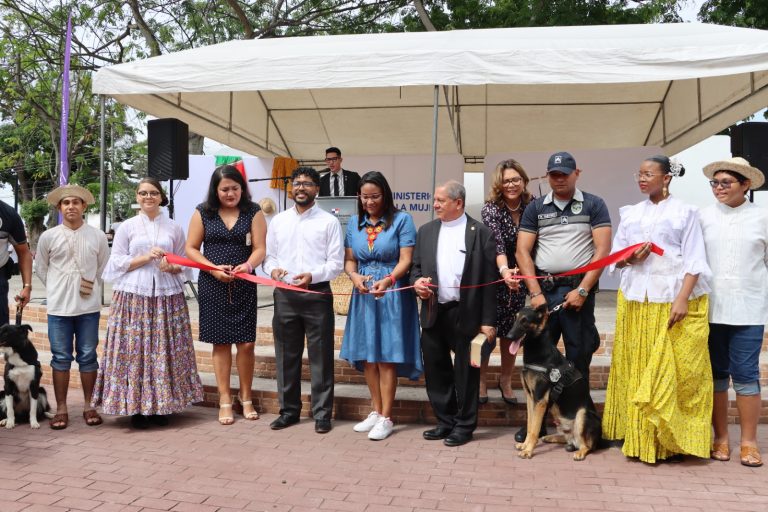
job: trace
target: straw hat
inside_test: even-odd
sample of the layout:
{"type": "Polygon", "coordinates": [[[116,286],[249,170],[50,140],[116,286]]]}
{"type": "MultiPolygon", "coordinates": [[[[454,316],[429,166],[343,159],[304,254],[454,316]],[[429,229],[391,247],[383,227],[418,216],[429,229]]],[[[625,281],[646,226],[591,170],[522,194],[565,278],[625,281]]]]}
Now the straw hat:
{"type": "Polygon", "coordinates": [[[50,192],[47,196],[47,202],[52,206],[57,207],[64,197],[78,197],[89,206],[95,203],[93,195],[86,189],[77,185],[68,184],[63,186],[58,187],[50,192]]]}
{"type": "Polygon", "coordinates": [[[260,200],[258,204],[259,204],[262,210],[265,215],[269,215],[275,213],[276,209],[276,204],[271,198],[265,197],[260,200]]]}
{"type": "Polygon", "coordinates": [[[765,183],[765,176],[759,169],[752,167],[746,159],[739,157],[734,157],[727,160],[714,162],[704,167],[703,172],[707,178],[712,179],[717,172],[722,171],[731,171],[739,174],[752,181],[750,187],[753,190],[760,188],[765,183]]]}

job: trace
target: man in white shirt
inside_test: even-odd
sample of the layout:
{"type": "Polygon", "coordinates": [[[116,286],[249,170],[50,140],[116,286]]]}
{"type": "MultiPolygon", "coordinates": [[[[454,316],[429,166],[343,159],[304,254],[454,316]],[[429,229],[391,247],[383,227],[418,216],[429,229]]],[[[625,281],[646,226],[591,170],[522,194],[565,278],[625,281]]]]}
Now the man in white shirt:
{"type": "Polygon", "coordinates": [[[299,423],[301,409],[301,370],[305,336],[311,373],[311,407],[317,434],[330,432],[334,392],[334,317],[330,281],[341,273],[343,266],[343,251],[341,227],[337,218],[316,206],[315,199],[318,193],[320,178],[316,169],[300,166],[292,175],[295,206],[275,216],[270,223],[266,241],[267,249],[263,269],[272,279],[288,283],[323,294],[307,293],[276,288],[274,294],[273,334],[274,332],[280,416],[269,425],[274,431],[299,423]]]}
{"type": "Polygon", "coordinates": [[[437,427],[423,432],[423,437],[428,440],[442,440],[446,446],[459,446],[471,441],[477,424],[479,400],[479,368],[470,367],[470,343],[475,336],[482,332],[489,340],[495,340],[496,310],[496,285],[476,287],[480,284],[491,283],[497,279],[495,259],[496,253],[495,238],[486,226],[465,214],[466,193],[463,185],[455,181],[451,181],[435,189],[433,205],[437,219],[419,228],[410,279],[418,296],[422,299],[421,316],[422,335],[421,341],[427,392],[438,423],[437,427]],[[436,290],[428,285],[438,286],[436,290]]]}
{"type": "Polygon", "coordinates": [[[98,368],[97,353],[99,321],[101,306],[102,272],[109,257],[109,249],[106,235],[100,230],[84,223],[83,215],[87,206],[95,202],[93,196],[87,189],[74,185],[65,185],[53,190],[47,197],[48,203],[58,208],[63,220],[62,224],[46,231],[39,238],[36,256],[36,274],[46,287],[48,322],[48,334],[52,356],[53,383],[57,406],[56,416],[51,420],[51,428],[57,430],[67,427],[69,421],[67,399],[71,363],[75,359],[78,364],[85,403],[83,415],[86,425],[93,426],[102,424],[102,419],[90,404],[98,368]]]}

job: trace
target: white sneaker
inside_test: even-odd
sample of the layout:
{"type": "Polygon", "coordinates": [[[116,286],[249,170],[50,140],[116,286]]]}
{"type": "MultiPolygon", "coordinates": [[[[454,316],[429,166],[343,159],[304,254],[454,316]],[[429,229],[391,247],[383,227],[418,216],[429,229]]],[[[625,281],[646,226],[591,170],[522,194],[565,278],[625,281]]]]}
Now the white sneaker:
{"type": "Polygon", "coordinates": [[[371,430],[368,435],[368,438],[372,440],[382,440],[387,438],[393,431],[393,422],[387,417],[379,416],[379,420],[371,430]]]}
{"type": "Polygon", "coordinates": [[[379,420],[380,416],[378,412],[372,411],[365,420],[356,424],[352,429],[356,432],[369,432],[376,425],[379,420]]]}

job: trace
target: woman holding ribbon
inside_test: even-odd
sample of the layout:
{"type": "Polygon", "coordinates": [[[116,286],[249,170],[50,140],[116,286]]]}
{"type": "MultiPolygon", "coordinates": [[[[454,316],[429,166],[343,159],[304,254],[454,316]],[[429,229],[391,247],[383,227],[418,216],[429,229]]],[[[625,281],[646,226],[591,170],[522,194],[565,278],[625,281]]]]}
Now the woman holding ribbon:
{"type": "Polygon", "coordinates": [[[200,341],[211,343],[213,363],[219,395],[219,424],[231,425],[234,421],[230,382],[232,359],[232,345],[236,346],[236,363],[240,385],[239,399],[245,419],[256,420],[259,416],[252,403],[251,394],[255,360],[254,349],[256,334],[257,293],[255,284],[235,277],[237,273],[251,274],[254,268],[262,262],[265,256],[266,221],[257,203],[253,203],[243,175],[232,165],[223,165],[216,169],[211,178],[206,201],[198,206],[190,221],[186,250],[189,258],[199,263],[218,268],[217,270],[201,271],[199,277],[199,311],[200,341]]]}
{"type": "Polygon", "coordinates": [[[367,432],[370,440],[383,440],[393,432],[391,417],[398,376],[417,380],[423,371],[420,348],[418,315],[415,295],[412,289],[384,293],[389,289],[408,286],[408,276],[416,239],[415,225],[409,214],[396,210],[389,184],[381,172],[371,171],[362,176],[359,186],[358,215],[352,216],[348,224],[345,239],[345,271],[352,281],[356,293],[351,300],[340,356],[363,372],[370,392],[374,409],[366,419],[352,427],[356,432],[367,432]]]}
{"type": "Polygon", "coordinates": [[[728,431],[728,394],[729,380],[733,382],[740,425],[740,463],[752,467],[762,466],[762,461],[756,439],[758,422],[761,411],[761,396],[759,358],[763,341],[765,324],[768,320],[768,298],[765,293],[768,280],[768,211],[746,200],[747,190],[760,188],[765,180],[763,173],[744,159],[739,157],[706,165],[703,172],[709,179],[717,203],[702,210],[701,221],[708,260],[713,272],[709,317],[710,324],[709,345],[711,363],[714,380],[714,405],[712,417],[714,436],[711,458],[723,461],[730,459],[728,431]]]}
{"type": "Polygon", "coordinates": [[[606,439],[623,440],[623,454],[650,463],[666,459],[678,460],[685,454],[709,458],[711,432],[709,426],[712,408],[712,384],[707,345],[708,279],[711,274],[707,263],[702,233],[696,209],[669,195],[669,185],[673,178],[683,176],[685,168],[663,156],[654,156],[643,161],[636,176],[641,193],[649,195],[646,201],[620,209],[621,220],[613,243],[615,248],[625,248],[635,244],[643,244],[615,267],[622,269],[617,304],[616,331],[603,420],[603,434],[606,439]],[[663,249],[663,256],[651,253],[651,242],[663,249]]]}
{"type": "Polygon", "coordinates": [[[185,242],[182,228],[163,214],[160,208],[169,202],[159,182],[153,178],[144,178],[139,182],[136,199],[141,211],[136,216],[124,222],[114,238],[111,254],[102,278],[113,283],[113,294],[107,326],[107,334],[102,365],[99,370],[92,400],[93,407],[101,406],[105,414],[130,415],[133,428],[144,429],[151,423],[163,426],[168,423],[167,415],[180,412],[189,405],[203,399],[202,387],[197,371],[188,311],[183,288],[185,279],[182,267],[168,263],[164,253],[183,255],[185,242]]]}
{"type": "MultiPolygon", "coordinates": [[[[496,243],[496,263],[504,283],[500,283],[497,288],[497,320],[496,331],[501,341],[501,374],[497,385],[504,403],[514,405],[516,401],[512,388],[512,374],[516,358],[509,351],[512,340],[505,337],[512,327],[517,313],[525,304],[527,290],[522,282],[514,277],[518,272],[515,255],[517,235],[523,210],[533,198],[527,188],[529,179],[521,164],[512,158],[499,163],[496,167],[489,196],[481,212],[482,221],[493,232],[496,243]]],[[[482,405],[488,401],[486,375],[489,360],[489,356],[482,358],[480,376],[480,394],[479,401],[482,405]]]]}

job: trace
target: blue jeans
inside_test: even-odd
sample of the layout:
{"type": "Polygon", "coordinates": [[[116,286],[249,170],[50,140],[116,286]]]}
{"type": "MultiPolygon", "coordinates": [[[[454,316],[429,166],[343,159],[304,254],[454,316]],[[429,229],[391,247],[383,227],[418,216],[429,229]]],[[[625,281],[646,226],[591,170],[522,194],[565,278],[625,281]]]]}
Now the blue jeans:
{"type": "Polygon", "coordinates": [[[52,354],[51,367],[57,371],[69,371],[73,360],[77,361],[81,373],[98,371],[97,351],[100,312],[95,312],[76,316],[66,316],[48,315],[48,335],[52,354]],[[76,349],[76,357],[72,355],[76,349]]]}
{"type": "Polygon", "coordinates": [[[710,323],[710,330],[708,342],[714,381],[714,388],[715,392],[727,391],[729,377],[733,382],[733,387],[737,394],[746,396],[760,394],[759,376],[759,358],[762,344],[764,329],[764,325],[756,325],[742,326],[710,323]]]}

